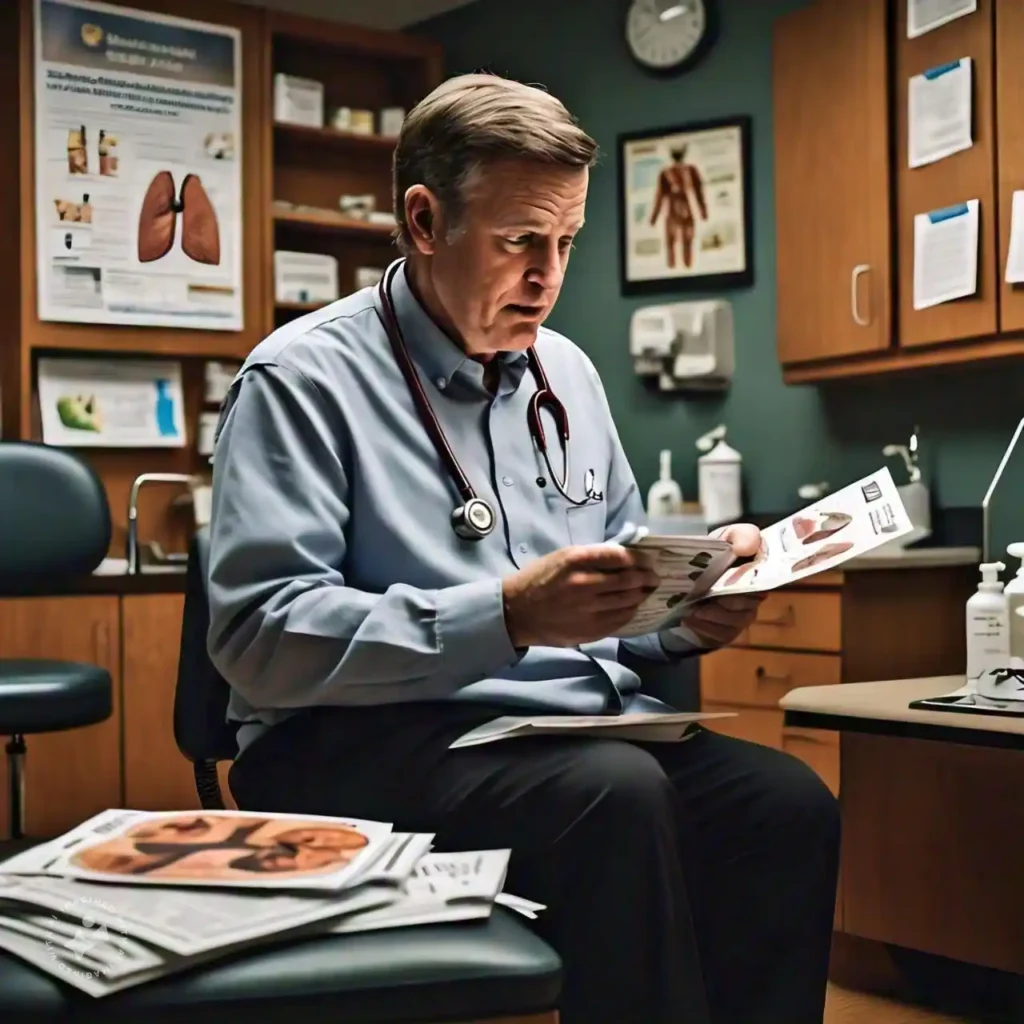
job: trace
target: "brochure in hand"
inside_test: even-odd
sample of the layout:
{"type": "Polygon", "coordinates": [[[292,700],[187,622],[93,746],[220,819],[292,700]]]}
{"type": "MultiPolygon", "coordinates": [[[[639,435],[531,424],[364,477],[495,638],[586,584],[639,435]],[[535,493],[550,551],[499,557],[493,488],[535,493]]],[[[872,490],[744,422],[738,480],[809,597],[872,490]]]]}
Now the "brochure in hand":
{"type": "Polygon", "coordinates": [[[639,527],[614,540],[642,553],[660,578],[660,586],[638,609],[633,619],[616,634],[620,637],[634,637],[677,626],[691,607],[701,600],[729,595],[762,593],[830,569],[909,533],[912,527],[888,468],[883,468],[763,530],[761,548],[753,558],[738,561],[729,543],[717,537],[656,536],[639,527]]]}

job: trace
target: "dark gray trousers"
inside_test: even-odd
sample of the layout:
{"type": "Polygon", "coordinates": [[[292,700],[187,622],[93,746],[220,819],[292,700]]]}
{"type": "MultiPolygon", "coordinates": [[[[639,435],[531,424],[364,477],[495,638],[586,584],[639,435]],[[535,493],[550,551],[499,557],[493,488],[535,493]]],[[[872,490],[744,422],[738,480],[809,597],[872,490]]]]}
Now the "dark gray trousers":
{"type": "Polygon", "coordinates": [[[779,751],[702,730],[683,743],[646,745],[606,739],[557,737],[517,739],[456,751],[446,749],[456,736],[499,713],[447,703],[324,709],[302,712],[257,740],[233,765],[230,789],[242,809],[361,817],[392,822],[397,830],[434,832],[439,850],[512,848],[507,891],[546,904],[537,928],[564,960],[562,1024],[821,1024],[823,1014],[837,878],[839,820],[836,800],[805,764],[779,751]]]}

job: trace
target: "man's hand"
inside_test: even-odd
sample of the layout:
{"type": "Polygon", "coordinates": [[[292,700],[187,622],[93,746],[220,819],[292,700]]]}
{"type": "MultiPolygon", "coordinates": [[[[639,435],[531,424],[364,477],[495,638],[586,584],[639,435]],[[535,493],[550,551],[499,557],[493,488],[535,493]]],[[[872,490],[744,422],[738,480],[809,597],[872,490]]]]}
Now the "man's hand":
{"type": "MultiPolygon", "coordinates": [[[[725,596],[704,601],[698,604],[683,621],[683,625],[708,647],[718,647],[730,644],[754,621],[759,606],[764,598],[764,594],[725,596]]],[[[755,557],[762,551],[762,540],[760,530],[751,524],[736,524],[713,532],[711,536],[730,542],[737,557],[755,557]]]]}
{"type": "Polygon", "coordinates": [[[540,646],[568,647],[605,638],[627,623],[642,602],[658,585],[658,576],[638,560],[636,553],[619,545],[591,545],[563,548],[539,559],[503,581],[506,626],[514,647],[540,646]]]}

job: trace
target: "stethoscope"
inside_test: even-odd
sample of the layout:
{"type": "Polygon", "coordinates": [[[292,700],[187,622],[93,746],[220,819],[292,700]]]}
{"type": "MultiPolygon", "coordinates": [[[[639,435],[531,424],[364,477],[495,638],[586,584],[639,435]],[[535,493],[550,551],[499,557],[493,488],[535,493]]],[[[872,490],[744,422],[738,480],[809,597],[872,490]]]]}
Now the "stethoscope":
{"type": "MultiPolygon", "coordinates": [[[[459,493],[461,503],[451,512],[451,522],[456,535],[467,540],[481,540],[493,531],[498,519],[491,505],[476,493],[453,451],[426,394],[408,351],[391,296],[391,281],[404,261],[398,260],[390,266],[378,286],[378,294],[383,315],[382,322],[397,362],[402,372],[421,420],[459,493]]],[[[594,469],[587,470],[584,480],[584,498],[575,500],[568,492],[569,464],[569,423],[566,409],[551,389],[540,360],[532,346],[527,352],[528,364],[536,384],[536,390],[529,402],[527,420],[529,432],[543,457],[552,481],[561,496],[574,506],[583,506],[602,501],[605,495],[597,490],[594,469]],[[551,464],[541,411],[546,408],[554,420],[563,454],[563,475],[559,481],[551,464]]]]}

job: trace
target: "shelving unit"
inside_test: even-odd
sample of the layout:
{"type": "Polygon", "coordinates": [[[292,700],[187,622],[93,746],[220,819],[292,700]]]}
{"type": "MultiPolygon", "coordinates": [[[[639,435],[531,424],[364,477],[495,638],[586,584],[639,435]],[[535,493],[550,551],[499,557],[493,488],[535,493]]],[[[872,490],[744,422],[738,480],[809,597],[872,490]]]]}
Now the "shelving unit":
{"type": "MultiPolygon", "coordinates": [[[[272,122],[265,183],[269,225],[266,235],[270,243],[267,259],[267,318],[270,328],[284,324],[317,304],[275,302],[273,274],[274,251],[282,250],[327,254],[337,259],[341,296],[354,290],[357,267],[384,268],[394,258],[393,227],[349,217],[339,211],[341,195],[373,195],[377,211],[392,211],[391,174],[395,138],[272,122]]],[[[326,24],[295,16],[267,12],[268,60],[265,107],[273,117],[273,80],[278,72],[323,83],[326,123],[338,107],[379,111],[390,106],[409,109],[441,80],[441,52],[434,43],[408,36],[326,24]]]]}

